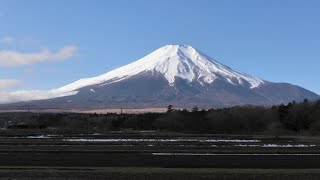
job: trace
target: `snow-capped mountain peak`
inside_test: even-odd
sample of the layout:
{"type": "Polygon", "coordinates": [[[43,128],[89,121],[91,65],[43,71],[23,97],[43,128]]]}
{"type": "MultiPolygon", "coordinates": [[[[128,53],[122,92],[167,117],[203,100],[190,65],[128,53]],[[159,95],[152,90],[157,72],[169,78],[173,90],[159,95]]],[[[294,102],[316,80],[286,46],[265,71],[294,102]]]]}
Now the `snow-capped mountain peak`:
{"type": "Polygon", "coordinates": [[[134,62],[93,78],[82,79],[61,88],[48,91],[22,91],[9,93],[2,95],[4,98],[0,99],[0,104],[10,102],[29,101],[19,103],[17,107],[23,107],[23,105],[42,108],[78,108],[82,109],[127,108],[137,108],[164,107],[170,104],[180,108],[188,108],[196,106],[204,108],[219,108],[240,105],[271,105],[290,102],[293,100],[300,101],[306,98],[314,101],[320,97],[316,94],[301,87],[285,83],[275,83],[263,80],[234,70],[229,67],[222,64],[190,46],[182,45],[167,45],[158,49],[146,56],[134,62]]]}
{"type": "Polygon", "coordinates": [[[107,84],[121,81],[141,73],[150,72],[157,72],[163,75],[171,86],[174,86],[174,83],[177,77],[181,78],[189,82],[197,81],[202,85],[213,83],[216,79],[220,79],[235,85],[246,85],[254,89],[264,82],[263,80],[235,71],[200,52],[191,46],[183,45],[167,45],[158,49],[146,56],[134,62],[111,71],[105,74],[92,78],[82,79],[73,83],[58,89],[56,91],[64,92],[75,91],[83,87],[98,84],[107,84]]]}

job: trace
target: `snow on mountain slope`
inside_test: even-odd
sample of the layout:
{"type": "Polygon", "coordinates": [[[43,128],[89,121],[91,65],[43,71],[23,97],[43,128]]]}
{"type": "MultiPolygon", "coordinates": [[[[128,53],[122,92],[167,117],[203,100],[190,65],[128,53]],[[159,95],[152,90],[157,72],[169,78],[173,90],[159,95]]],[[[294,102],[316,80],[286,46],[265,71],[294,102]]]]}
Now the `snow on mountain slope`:
{"type": "Polygon", "coordinates": [[[120,81],[144,72],[158,72],[164,75],[170,85],[173,86],[175,81],[175,77],[179,77],[190,82],[197,81],[202,85],[206,83],[211,84],[218,78],[222,79],[234,85],[249,85],[251,89],[258,87],[265,82],[264,81],[246,74],[235,71],[228,67],[201,53],[192,47],[191,46],[173,45],[168,45],[160,48],[141,59],[127,65],[111,71],[105,74],[92,78],[82,79],[73,83],[57,89],[58,92],[68,92],[75,91],[83,87],[99,84],[103,85],[120,81]]]}
{"type": "Polygon", "coordinates": [[[262,80],[234,70],[220,63],[200,52],[190,46],[172,45],[168,45],[160,48],[148,55],[134,62],[99,76],[80,80],[60,88],[47,91],[36,91],[0,92],[0,96],[5,97],[0,99],[0,104],[19,102],[18,104],[13,104],[12,107],[14,108],[32,104],[33,107],[41,107],[54,108],[58,107],[73,108],[117,108],[121,107],[136,108],[163,107],[170,104],[184,108],[194,107],[195,105],[204,107],[217,108],[251,104],[254,105],[270,105],[283,103],[287,103],[293,100],[300,101],[306,98],[313,100],[319,99],[318,95],[301,87],[285,83],[274,83],[262,80]],[[31,103],[30,100],[38,100],[31,103]]]}

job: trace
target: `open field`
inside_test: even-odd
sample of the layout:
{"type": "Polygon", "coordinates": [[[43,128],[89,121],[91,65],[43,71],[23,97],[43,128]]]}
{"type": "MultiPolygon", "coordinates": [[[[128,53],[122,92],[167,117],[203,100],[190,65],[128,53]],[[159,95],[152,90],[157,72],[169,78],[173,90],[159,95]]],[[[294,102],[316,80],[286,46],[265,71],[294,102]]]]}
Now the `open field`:
{"type": "Polygon", "coordinates": [[[178,134],[156,134],[147,132],[139,134],[93,134],[57,135],[4,135],[0,135],[0,177],[15,179],[134,179],[244,179],[288,180],[302,179],[320,179],[320,139],[316,137],[299,137],[289,136],[283,137],[259,136],[196,135],[178,134]]]}
{"type": "Polygon", "coordinates": [[[320,168],[320,145],[319,138],[287,137],[279,137],[275,138],[264,136],[225,136],[203,135],[165,135],[155,134],[151,135],[141,134],[109,134],[105,135],[97,134],[95,135],[45,135],[19,136],[13,135],[0,137],[0,166],[53,166],[76,167],[138,167],[203,168],[264,168],[301,169],[320,168]]]}
{"type": "Polygon", "coordinates": [[[239,180],[318,180],[320,175],[320,171],[317,169],[294,170],[286,169],[220,169],[204,168],[200,169],[180,168],[137,168],[133,167],[117,168],[69,168],[53,167],[49,168],[45,167],[29,167],[31,168],[17,167],[13,168],[1,167],[0,172],[0,179],[38,180],[59,180],[77,180],[92,179],[97,180],[108,179],[112,180],[121,179],[139,180],[143,179],[162,180],[170,180],[174,179],[181,180],[186,180],[197,179],[204,180],[208,179],[239,180]]]}
{"type": "Polygon", "coordinates": [[[1,161],[0,166],[23,166],[27,167],[32,166],[43,166],[48,167],[52,166],[59,167],[152,167],[175,168],[238,168],[279,169],[307,169],[320,168],[320,155],[308,154],[301,155],[277,154],[261,154],[257,155],[247,154],[204,154],[200,153],[196,154],[184,153],[178,154],[138,153],[134,152],[130,153],[123,153],[109,152],[105,153],[101,152],[94,152],[89,152],[22,152],[0,153],[0,157],[1,161]]]}

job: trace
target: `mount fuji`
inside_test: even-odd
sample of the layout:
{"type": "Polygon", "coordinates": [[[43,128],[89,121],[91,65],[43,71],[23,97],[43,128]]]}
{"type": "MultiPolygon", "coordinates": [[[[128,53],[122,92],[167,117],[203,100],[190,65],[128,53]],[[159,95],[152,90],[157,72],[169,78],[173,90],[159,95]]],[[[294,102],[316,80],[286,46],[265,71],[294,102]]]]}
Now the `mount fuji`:
{"type": "Polygon", "coordinates": [[[241,105],[270,105],[284,103],[295,100],[300,101],[306,98],[310,100],[314,100],[320,98],[317,94],[300,87],[286,83],[275,83],[260,79],[234,70],[227,66],[222,64],[202,53],[190,46],[178,45],[168,45],[160,48],[148,55],[134,62],[96,77],[79,80],[63,87],[50,91],[52,98],[44,100],[37,100],[25,102],[19,102],[8,106],[22,106],[26,105],[34,107],[49,108],[72,108],[87,109],[110,108],[136,108],[159,107],[165,107],[170,104],[176,107],[187,108],[192,107],[196,105],[202,108],[217,108],[241,105]]]}

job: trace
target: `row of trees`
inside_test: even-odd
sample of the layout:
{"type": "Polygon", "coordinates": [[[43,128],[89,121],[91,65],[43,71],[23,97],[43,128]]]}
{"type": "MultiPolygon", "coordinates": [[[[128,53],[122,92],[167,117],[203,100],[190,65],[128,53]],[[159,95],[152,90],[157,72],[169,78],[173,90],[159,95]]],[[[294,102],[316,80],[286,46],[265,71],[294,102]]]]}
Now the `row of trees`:
{"type": "Polygon", "coordinates": [[[270,108],[253,106],[243,106],[220,109],[200,110],[196,107],[190,110],[178,110],[171,106],[168,107],[168,111],[165,113],[126,114],[116,114],[112,113],[106,114],[87,114],[65,113],[50,114],[50,113],[43,114],[33,113],[4,113],[0,114],[0,124],[4,129],[35,128],[60,131],[73,133],[86,132],[90,133],[99,132],[108,132],[118,130],[130,129],[135,130],[154,130],[197,133],[252,134],[260,134],[307,133],[320,133],[320,101],[314,102],[309,102],[306,100],[302,103],[293,102],[286,105],[274,106],[270,108]]]}

